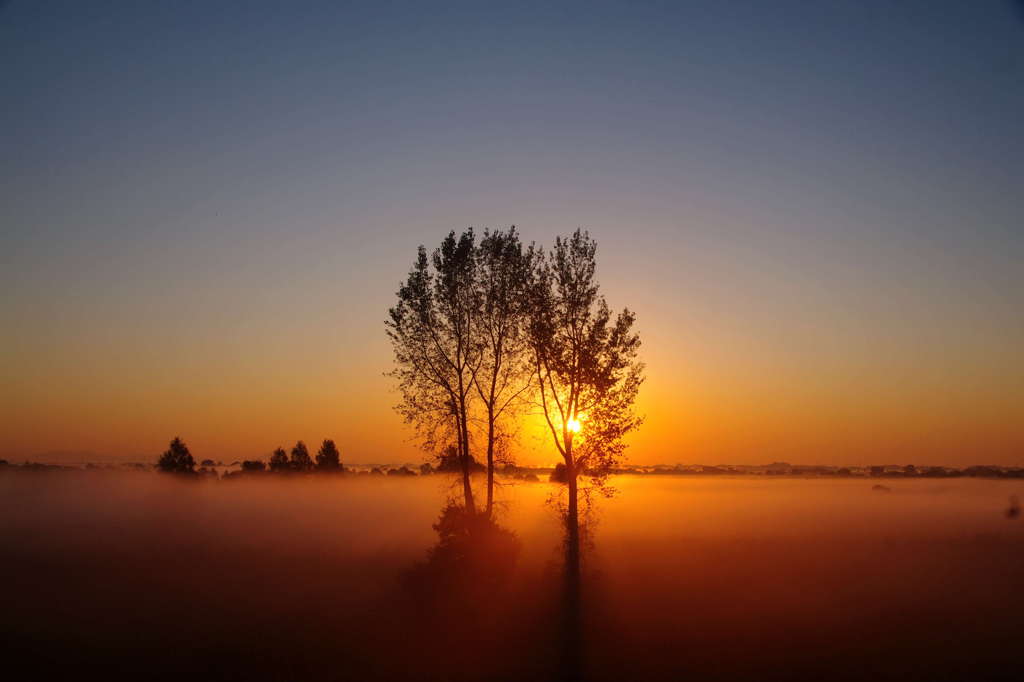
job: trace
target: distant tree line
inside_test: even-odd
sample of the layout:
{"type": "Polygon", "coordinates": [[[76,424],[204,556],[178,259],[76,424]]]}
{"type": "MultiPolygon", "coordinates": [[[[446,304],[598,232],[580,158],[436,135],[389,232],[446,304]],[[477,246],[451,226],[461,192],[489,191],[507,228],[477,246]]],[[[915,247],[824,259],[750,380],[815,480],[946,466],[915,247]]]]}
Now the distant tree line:
{"type": "MultiPolygon", "coordinates": [[[[636,476],[726,476],[880,478],[1024,478],[1024,467],[1014,466],[974,465],[965,467],[901,465],[839,466],[789,464],[785,462],[776,462],[766,465],[639,465],[631,466],[617,465],[608,469],[608,474],[636,476]]],[[[270,458],[270,467],[261,459],[234,462],[230,466],[238,465],[241,472],[249,473],[328,472],[333,471],[373,475],[406,476],[460,473],[457,451],[450,449],[439,456],[437,467],[426,461],[418,467],[418,473],[408,467],[376,467],[354,471],[342,467],[338,450],[333,440],[325,439],[318,452],[314,466],[308,466],[308,452],[303,441],[296,442],[291,460],[283,448],[276,448],[270,458]]],[[[175,437],[158,460],[157,469],[162,472],[199,475],[213,472],[213,468],[222,464],[211,459],[203,459],[198,469],[190,451],[180,437],[175,437]]],[[[80,467],[27,461],[19,465],[0,458],[0,469],[6,468],[12,471],[55,471],[148,469],[144,463],[105,464],[87,463],[80,467]]],[[[498,470],[504,477],[522,481],[539,481],[543,477],[550,481],[565,484],[568,476],[563,462],[551,467],[518,466],[508,461],[498,470]]],[[[482,473],[486,468],[474,462],[472,471],[482,473]]]]}
{"type": "MultiPolygon", "coordinates": [[[[283,447],[275,448],[269,459],[269,465],[260,459],[242,461],[241,470],[247,473],[265,472],[282,474],[289,473],[341,473],[345,471],[340,459],[340,453],[334,441],[325,438],[316,454],[315,460],[310,457],[306,444],[300,439],[292,448],[290,457],[283,447]]],[[[195,469],[195,461],[189,449],[180,437],[175,437],[170,443],[168,449],[158,458],[157,469],[162,472],[183,475],[194,475],[203,472],[195,469]]],[[[214,465],[212,461],[205,459],[203,468],[214,465]]]]}

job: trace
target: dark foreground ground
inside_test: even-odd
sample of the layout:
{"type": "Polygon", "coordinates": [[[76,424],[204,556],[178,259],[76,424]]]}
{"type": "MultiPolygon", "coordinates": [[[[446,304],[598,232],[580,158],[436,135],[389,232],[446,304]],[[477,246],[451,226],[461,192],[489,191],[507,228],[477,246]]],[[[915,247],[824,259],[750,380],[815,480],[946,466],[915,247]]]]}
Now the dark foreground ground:
{"type": "Polygon", "coordinates": [[[1008,496],[1022,493],[1020,482],[967,480],[893,483],[889,492],[871,490],[871,481],[616,478],[617,497],[601,502],[591,524],[576,654],[564,597],[558,516],[547,500],[557,488],[547,483],[503,487],[502,530],[476,537],[480,550],[440,542],[435,530],[448,490],[440,479],[216,482],[182,483],[149,474],[77,473],[0,475],[0,651],[8,679],[364,680],[369,679],[780,679],[1019,679],[1024,672],[1024,521],[1005,517],[1008,496]]]}

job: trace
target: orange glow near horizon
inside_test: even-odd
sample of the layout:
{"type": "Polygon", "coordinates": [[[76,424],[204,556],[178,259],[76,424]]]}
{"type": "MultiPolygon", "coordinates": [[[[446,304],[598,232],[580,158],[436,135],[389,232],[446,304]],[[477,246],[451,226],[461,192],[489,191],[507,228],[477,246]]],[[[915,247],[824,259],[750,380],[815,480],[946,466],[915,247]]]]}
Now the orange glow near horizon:
{"type": "MultiPolygon", "coordinates": [[[[271,345],[261,338],[237,339],[234,345],[202,335],[174,346],[157,337],[141,340],[127,353],[123,342],[82,336],[61,340],[61,352],[40,345],[12,358],[10,390],[2,396],[2,458],[15,462],[148,461],[164,449],[171,438],[180,434],[198,458],[229,461],[267,456],[277,446],[289,447],[301,438],[311,445],[327,437],[336,440],[346,464],[419,462],[426,458],[391,407],[396,398],[382,372],[392,361],[385,341],[365,343],[366,335],[344,334],[341,322],[333,323],[332,332],[271,345]]],[[[744,354],[746,342],[699,344],[697,339],[677,340],[678,326],[654,309],[639,309],[648,377],[635,408],[646,422],[629,438],[628,460],[635,464],[788,462],[814,464],[863,465],[875,463],[966,464],[1017,464],[1024,445],[1024,414],[1012,388],[1020,371],[995,354],[960,356],[958,368],[947,355],[918,351],[915,364],[897,364],[894,353],[868,366],[854,351],[830,357],[776,357],[766,347],[760,360],[744,354]]],[[[551,465],[559,460],[544,420],[536,414],[524,416],[513,449],[515,459],[526,464],[551,465]]],[[[364,322],[351,320],[345,326],[358,329],[364,322]]]]}

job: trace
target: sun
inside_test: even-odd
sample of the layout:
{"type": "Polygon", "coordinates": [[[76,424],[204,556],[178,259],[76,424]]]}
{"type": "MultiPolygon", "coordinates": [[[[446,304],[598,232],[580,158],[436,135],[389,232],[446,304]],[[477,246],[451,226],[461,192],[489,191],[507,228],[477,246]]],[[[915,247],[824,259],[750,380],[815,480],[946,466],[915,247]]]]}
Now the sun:
{"type": "Polygon", "coordinates": [[[566,422],[566,426],[569,431],[577,435],[582,429],[582,422],[587,416],[583,413],[579,413],[576,418],[571,418],[566,422]]]}

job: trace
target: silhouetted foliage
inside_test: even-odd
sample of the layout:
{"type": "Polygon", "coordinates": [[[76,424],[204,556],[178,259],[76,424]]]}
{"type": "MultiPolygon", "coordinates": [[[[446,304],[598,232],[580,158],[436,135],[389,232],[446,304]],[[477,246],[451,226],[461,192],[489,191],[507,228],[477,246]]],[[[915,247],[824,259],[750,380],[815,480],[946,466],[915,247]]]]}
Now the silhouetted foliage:
{"type": "Polygon", "coordinates": [[[533,246],[524,249],[514,226],[507,231],[486,232],[477,249],[476,286],[478,293],[474,298],[479,308],[474,317],[473,338],[482,351],[480,366],[474,374],[474,383],[481,402],[485,427],[487,484],[486,512],[491,513],[493,507],[495,458],[510,429],[514,428],[515,418],[525,405],[524,394],[531,386],[531,367],[528,355],[528,295],[535,252],[533,246]]]}
{"type": "Polygon", "coordinates": [[[565,461],[569,479],[585,470],[597,477],[607,471],[621,456],[626,446],[622,437],[639,426],[642,420],[633,413],[632,407],[643,379],[643,365],[636,359],[641,340],[632,328],[636,317],[626,308],[614,318],[596,283],[596,244],[585,231],[578,230],[568,238],[556,238],[555,250],[536,267],[531,303],[531,338],[535,378],[539,391],[540,405],[555,446],[565,461]],[[575,422],[579,424],[579,436],[570,426],[575,422]]]}
{"type": "Polygon", "coordinates": [[[333,440],[325,439],[322,444],[316,456],[316,465],[319,470],[324,471],[337,471],[341,470],[340,454],[333,440]]]}
{"type": "Polygon", "coordinates": [[[508,230],[486,231],[478,244],[472,228],[457,236],[452,231],[429,256],[421,245],[413,268],[398,292],[398,304],[389,311],[388,334],[394,348],[396,368],[391,374],[397,379],[403,398],[397,409],[415,428],[424,448],[437,455],[452,446],[458,454],[466,507],[475,509],[471,483],[473,431],[478,431],[486,450],[487,512],[493,508],[495,460],[507,453],[507,443],[515,428],[515,415],[525,403],[521,398],[531,385],[527,346],[527,304],[534,247],[524,249],[514,226],[508,230]]]}
{"type": "Polygon", "coordinates": [[[299,440],[291,451],[291,456],[290,465],[292,470],[300,472],[310,471],[314,465],[308,451],[307,447],[303,441],[299,440]]]}
{"type": "Polygon", "coordinates": [[[627,308],[614,318],[596,284],[596,243],[580,229],[567,238],[558,237],[550,255],[532,246],[524,249],[515,228],[485,233],[478,245],[472,228],[458,236],[452,231],[430,256],[422,245],[412,269],[398,290],[398,303],[388,311],[387,332],[393,347],[396,367],[393,371],[403,397],[396,409],[415,427],[424,447],[439,455],[439,471],[454,471],[453,461],[462,475],[466,511],[476,512],[470,476],[473,466],[470,430],[482,430],[486,446],[487,512],[492,510],[495,462],[499,453],[507,449],[509,434],[502,426],[502,416],[512,417],[532,389],[565,466],[570,508],[575,513],[578,476],[586,471],[598,486],[624,453],[624,436],[642,422],[631,410],[644,377],[637,356],[640,338],[633,330],[634,316],[627,308]]]}
{"type": "Polygon", "coordinates": [[[269,469],[274,472],[283,472],[290,469],[290,463],[286,452],[283,447],[278,447],[273,452],[269,460],[269,469]]]}
{"type": "Polygon", "coordinates": [[[195,462],[188,448],[183,441],[179,437],[175,437],[169,444],[169,449],[162,454],[158,461],[157,465],[159,470],[166,473],[189,474],[194,474],[195,462]]]}
{"type": "Polygon", "coordinates": [[[241,463],[241,470],[248,472],[261,472],[265,471],[266,467],[265,463],[261,460],[246,460],[241,463]]]}
{"type": "Polygon", "coordinates": [[[470,425],[470,404],[475,375],[479,368],[482,355],[480,345],[474,341],[473,333],[479,304],[474,284],[476,275],[475,234],[470,228],[457,237],[452,231],[428,259],[426,248],[420,245],[412,270],[397,292],[398,303],[388,311],[387,334],[392,343],[396,367],[391,374],[398,382],[403,399],[396,408],[417,431],[426,447],[437,451],[436,445],[454,440],[462,466],[463,495],[467,509],[476,510],[469,469],[470,425]]]}
{"type": "MultiPolygon", "coordinates": [[[[632,329],[635,316],[626,308],[614,318],[596,283],[596,244],[585,231],[576,230],[569,238],[557,238],[551,255],[539,254],[531,285],[529,333],[534,375],[539,397],[539,406],[556,447],[564,462],[568,499],[565,517],[569,549],[579,548],[578,476],[586,471],[598,487],[625,450],[624,436],[639,426],[642,420],[631,410],[643,379],[643,365],[636,358],[641,339],[632,329]]],[[[568,571],[579,575],[579,552],[567,556],[568,571]]]]}

